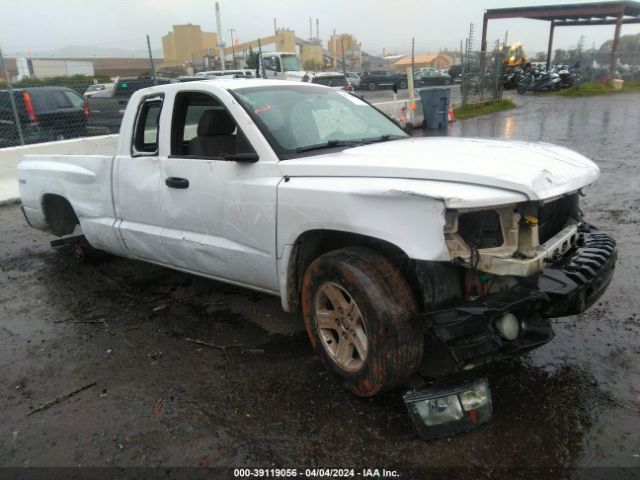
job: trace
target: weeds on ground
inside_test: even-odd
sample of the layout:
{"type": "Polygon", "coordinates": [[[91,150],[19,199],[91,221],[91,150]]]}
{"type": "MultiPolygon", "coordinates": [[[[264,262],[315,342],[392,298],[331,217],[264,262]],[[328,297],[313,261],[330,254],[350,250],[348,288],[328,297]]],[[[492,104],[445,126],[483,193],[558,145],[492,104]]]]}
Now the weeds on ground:
{"type": "Polygon", "coordinates": [[[587,83],[579,85],[575,88],[570,88],[557,92],[558,95],[564,96],[575,97],[586,96],[605,95],[626,92],[636,92],[640,91],[640,80],[625,81],[625,82],[621,90],[616,90],[610,85],[602,83],[587,83]]]}
{"type": "Polygon", "coordinates": [[[481,103],[471,104],[454,108],[454,114],[456,119],[465,119],[498,112],[508,110],[516,107],[515,103],[510,99],[504,99],[502,100],[495,100],[481,103]]]}

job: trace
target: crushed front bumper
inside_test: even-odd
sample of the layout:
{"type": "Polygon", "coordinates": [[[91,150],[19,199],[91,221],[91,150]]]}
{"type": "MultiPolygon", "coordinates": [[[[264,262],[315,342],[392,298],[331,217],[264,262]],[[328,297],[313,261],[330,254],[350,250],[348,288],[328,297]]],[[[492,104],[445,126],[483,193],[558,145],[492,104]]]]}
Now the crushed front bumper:
{"type": "Polygon", "coordinates": [[[426,374],[430,376],[439,376],[522,354],[546,343],[554,337],[549,318],[578,314],[590,307],[604,292],[612,279],[617,257],[616,243],[612,238],[591,226],[584,224],[579,228],[579,237],[574,248],[558,259],[549,259],[548,266],[540,274],[521,279],[518,285],[507,291],[489,294],[464,305],[426,314],[424,326],[428,344],[423,365],[428,367],[426,374]],[[495,322],[508,313],[514,314],[519,322],[519,334],[517,339],[508,342],[501,336],[495,322]]]}

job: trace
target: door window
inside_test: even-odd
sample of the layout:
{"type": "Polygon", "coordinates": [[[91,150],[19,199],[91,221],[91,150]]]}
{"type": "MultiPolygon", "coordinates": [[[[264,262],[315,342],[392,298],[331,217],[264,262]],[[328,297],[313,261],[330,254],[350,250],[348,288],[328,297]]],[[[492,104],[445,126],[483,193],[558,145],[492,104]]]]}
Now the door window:
{"type": "Polygon", "coordinates": [[[220,159],[240,153],[256,153],[250,145],[232,117],[218,100],[209,94],[201,92],[181,92],[176,95],[173,117],[171,149],[171,156],[220,159]]]}
{"type": "Polygon", "coordinates": [[[162,107],[162,99],[158,98],[146,100],[139,109],[135,125],[133,148],[133,156],[148,155],[157,155],[158,151],[159,125],[160,115],[162,107]]]}

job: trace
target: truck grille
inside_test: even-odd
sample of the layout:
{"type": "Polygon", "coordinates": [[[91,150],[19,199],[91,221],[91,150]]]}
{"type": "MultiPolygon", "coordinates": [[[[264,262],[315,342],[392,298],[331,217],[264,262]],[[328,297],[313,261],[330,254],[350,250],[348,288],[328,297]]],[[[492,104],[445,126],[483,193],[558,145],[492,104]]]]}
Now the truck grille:
{"type": "Polygon", "coordinates": [[[575,194],[548,203],[539,207],[538,212],[538,225],[539,243],[542,244],[549,240],[561,230],[563,229],[576,210],[577,195],[575,194]]]}

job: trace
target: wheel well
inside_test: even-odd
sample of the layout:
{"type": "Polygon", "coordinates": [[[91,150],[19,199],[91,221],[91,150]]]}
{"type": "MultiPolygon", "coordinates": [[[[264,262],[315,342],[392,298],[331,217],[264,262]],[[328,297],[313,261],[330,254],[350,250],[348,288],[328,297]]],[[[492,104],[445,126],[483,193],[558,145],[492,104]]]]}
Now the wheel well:
{"type": "Polygon", "coordinates": [[[75,226],[80,223],[76,214],[68,200],[60,195],[52,194],[44,194],[42,201],[42,207],[45,219],[54,235],[61,236],[73,233],[75,226]]]}
{"type": "Polygon", "coordinates": [[[390,242],[369,236],[347,232],[327,230],[312,230],[302,234],[296,241],[289,259],[287,281],[288,303],[292,312],[298,310],[300,302],[300,290],[303,276],[309,266],[315,259],[324,254],[337,249],[349,247],[358,247],[368,248],[380,252],[388,258],[408,280],[412,290],[416,284],[412,279],[411,261],[403,250],[390,242]]]}

